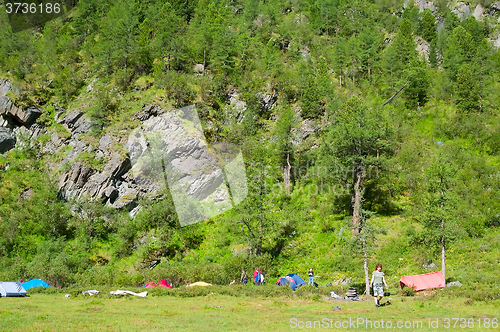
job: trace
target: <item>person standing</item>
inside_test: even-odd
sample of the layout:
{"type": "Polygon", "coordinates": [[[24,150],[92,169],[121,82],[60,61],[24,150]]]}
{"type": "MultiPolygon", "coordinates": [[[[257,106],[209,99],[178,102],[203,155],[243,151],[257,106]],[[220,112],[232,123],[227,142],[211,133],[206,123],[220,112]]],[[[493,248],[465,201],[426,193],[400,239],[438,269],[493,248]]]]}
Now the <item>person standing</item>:
{"type": "Polygon", "coordinates": [[[311,267],[308,273],[309,280],[309,284],[314,285],[314,275],[313,270],[311,267]]]}
{"type": "Polygon", "coordinates": [[[247,274],[243,268],[241,272],[240,283],[241,283],[245,285],[246,285],[248,281],[248,277],[247,274]]]}
{"type": "Polygon", "coordinates": [[[254,279],[256,283],[256,285],[260,285],[261,270],[258,267],[254,272],[254,279]]]}
{"type": "Polygon", "coordinates": [[[387,290],[389,288],[385,280],[385,275],[382,271],[382,263],[381,265],[380,263],[376,265],[376,269],[374,270],[372,274],[372,278],[370,283],[370,287],[373,287],[373,290],[375,299],[376,307],[380,307],[380,301],[383,297],[384,293],[383,286],[384,283],[386,287],[387,290]]]}

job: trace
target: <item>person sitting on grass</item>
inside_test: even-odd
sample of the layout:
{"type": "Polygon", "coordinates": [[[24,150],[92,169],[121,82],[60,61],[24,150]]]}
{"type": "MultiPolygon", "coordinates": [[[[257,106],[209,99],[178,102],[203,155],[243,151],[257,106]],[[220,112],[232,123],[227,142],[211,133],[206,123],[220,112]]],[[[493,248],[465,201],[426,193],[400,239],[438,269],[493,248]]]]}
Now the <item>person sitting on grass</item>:
{"type": "Polygon", "coordinates": [[[387,289],[389,288],[387,284],[386,285],[385,277],[384,273],[380,270],[382,270],[382,263],[381,265],[380,263],[376,265],[376,269],[374,270],[372,274],[372,278],[370,283],[370,287],[373,287],[373,290],[375,299],[376,307],[380,307],[380,300],[383,298],[384,294],[383,285],[384,283],[387,289]]]}

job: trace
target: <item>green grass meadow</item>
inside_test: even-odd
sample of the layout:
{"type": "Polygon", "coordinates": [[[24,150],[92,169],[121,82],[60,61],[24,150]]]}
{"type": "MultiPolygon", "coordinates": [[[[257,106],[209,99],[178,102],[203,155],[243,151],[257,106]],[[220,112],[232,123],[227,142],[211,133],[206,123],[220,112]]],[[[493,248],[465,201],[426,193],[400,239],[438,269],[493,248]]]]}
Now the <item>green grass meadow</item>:
{"type": "Polygon", "coordinates": [[[363,331],[378,330],[435,331],[461,331],[465,330],[482,331],[500,331],[496,323],[500,317],[500,300],[476,301],[465,298],[449,296],[446,290],[436,290],[412,297],[398,295],[392,296],[391,304],[376,309],[373,300],[359,301],[350,301],[326,300],[323,296],[312,299],[299,297],[293,293],[284,296],[261,298],[257,297],[221,295],[211,292],[204,296],[184,297],[167,295],[153,291],[147,298],[127,297],[112,297],[107,290],[96,296],[88,297],[73,292],[71,297],[65,298],[64,293],[36,293],[24,298],[0,298],[0,331],[188,331],[270,331],[313,330],[363,331]],[[346,327],[350,319],[359,325],[346,327]],[[466,323],[462,320],[457,321],[454,329],[454,318],[467,319],[466,323]],[[439,324],[429,327],[429,321],[435,322],[439,324]],[[340,306],[341,310],[334,311],[333,306],[340,306]],[[483,325],[489,319],[489,328],[483,325]],[[383,319],[385,325],[377,327],[383,319]],[[451,327],[446,328],[448,318],[451,327]],[[407,325],[398,328],[398,323],[407,325]],[[392,327],[387,327],[389,321],[392,327]],[[344,328],[340,325],[344,322],[344,328]]]}

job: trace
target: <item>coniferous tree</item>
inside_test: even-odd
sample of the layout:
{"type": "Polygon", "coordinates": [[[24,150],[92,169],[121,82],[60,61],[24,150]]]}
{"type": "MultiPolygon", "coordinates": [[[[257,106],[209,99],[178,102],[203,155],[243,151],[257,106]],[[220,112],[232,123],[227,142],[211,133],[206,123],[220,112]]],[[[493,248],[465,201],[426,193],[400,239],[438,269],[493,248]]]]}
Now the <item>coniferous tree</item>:
{"type": "Polygon", "coordinates": [[[386,156],[392,152],[389,142],[392,133],[387,120],[381,112],[367,107],[359,97],[352,97],[342,105],[342,111],[335,119],[329,130],[328,138],[325,144],[325,156],[329,159],[330,166],[340,166],[347,171],[349,178],[343,179],[352,185],[352,191],[350,207],[350,213],[353,217],[352,220],[353,230],[355,234],[359,233],[364,191],[365,186],[373,168],[382,167],[386,156]]]}
{"type": "Polygon", "coordinates": [[[434,41],[437,37],[437,29],[436,20],[432,12],[429,8],[427,8],[423,11],[422,16],[421,22],[420,24],[420,28],[421,34],[424,39],[430,43],[434,41]]]}
{"type": "Polygon", "coordinates": [[[459,69],[456,78],[453,89],[454,93],[455,101],[458,109],[463,113],[470,113],[479,109],[479,102],[480,98],[478,86],[476,78],[475,78],[471,69],[471,66],[467,64],[463,64],[459,69]]]}
{"type": "Polygon", "coordinates": [[[448,40],[444,54],[443,63],[443,67],[446,69],[451,80],[454,81],[458,72],[458,70],[463,63],[470,63],[473,59],[476,53],[476,49],[473,38],[462,26],[458,26],[453,30],[452,34],[448,40]]]}
{"type": "Polygon", "coordinates": [[[295,125],[294,112],[291,107],[285,107],[285,108],[278,118],[276,125],[275,132],[277,139],[276,148],[280,166],[282,167],[283,172],[284,194],[290,194],[292,190],[292,176],[291,169],[294,162],[294,155],[293,134],[292,130],[295,125]]]}
{"type": "Polygon", "coordinates": [[[424,228],[424,243],[441,249],[442,270],[441,270],[444,280],[446,280],[446,254],[447,246],[459,236],[464,233],[461,229],[455,213],[458,198],[456,194],[453,190],[456,180],[454,177],[455,171],[448,161],[440,154],[434,162],[430,165],[426,171],[426,190],[423,198],[418,198],[419,202],[417,203],[421,211],[417,218],[424,228]]]}

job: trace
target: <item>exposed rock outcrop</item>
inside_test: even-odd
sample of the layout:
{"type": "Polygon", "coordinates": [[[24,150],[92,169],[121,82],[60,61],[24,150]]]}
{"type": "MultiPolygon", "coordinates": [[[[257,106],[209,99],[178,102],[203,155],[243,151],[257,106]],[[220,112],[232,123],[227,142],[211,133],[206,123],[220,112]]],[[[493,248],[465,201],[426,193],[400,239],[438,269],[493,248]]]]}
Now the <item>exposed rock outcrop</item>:
{"type": "Polygon", "coordinates": [[[268,84],[267,85],[267,92],[260,92],[256,94],[256,95],[259,100],[261,107],[262,111],[270,111],[274,106],[278,98],[278,95],[275,89],[268,84]]]}
{"type": "Polygon", "coordinates": [[[483,20],[484,10],[484,8],[480,5],[482,4],[478,4],[475,9],[473,13],[473,16],[477,19],[475,20],[481,21],[483,20]]]}
{"type": "Polygon", "coordinates": [[[7,95],[9,91],[17,94],[18,92],[12,85],[9,81],[0,79],[0,125],[6,127],[10,127],[12,128],[20,125],[28,127],[35,122],[42,112],[39,108],[32,106],[25,109],[16,106],[12,101],[7,95]]]}
{"type": "Polygon", "coordinates": [[[4,153],[15,147],[16,142],[16,139],[11,129],[3,127],[0,127],[0,153],[4,153]]]}
{"type": "Polygon", "coordinates": [[[460,19],[461,21],[466,20],[469,15],[471,14],[471,10],[469,6],[466,3],[462,2],[458,2],[456,5],[450,8],[453,13],[457,15],[460,19]]]}

